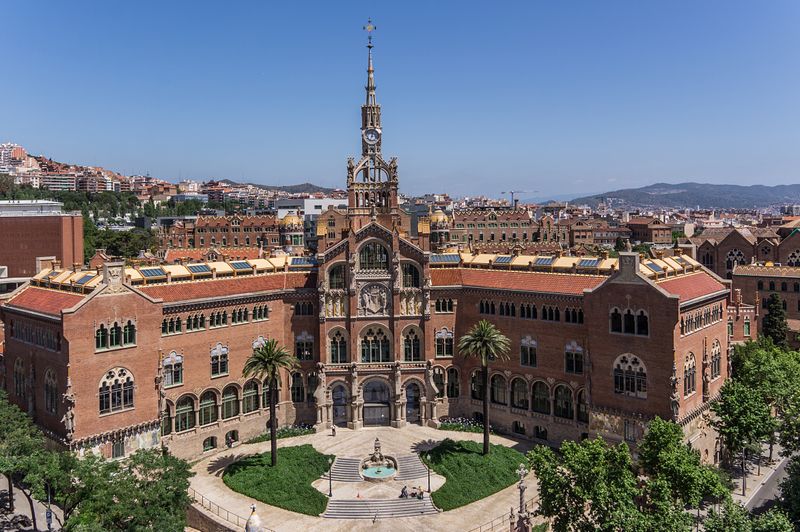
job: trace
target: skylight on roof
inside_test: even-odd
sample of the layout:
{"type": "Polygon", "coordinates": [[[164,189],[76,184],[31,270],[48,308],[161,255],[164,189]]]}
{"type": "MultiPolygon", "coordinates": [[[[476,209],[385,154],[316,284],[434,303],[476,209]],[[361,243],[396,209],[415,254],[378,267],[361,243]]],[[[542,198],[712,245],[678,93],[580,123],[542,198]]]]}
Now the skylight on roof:
{"type": "Polygon", "coordinates": [[[534,265],[541,266],[548,266],[552,265],[554,261],[554,257],[540,257],[535,260],[534,265]]]}
{"type": "Polygon", "coordinates": [[[236,270],[248,270],[252,269],[252,267],[248,262],[244,261],[235,261],[230,263],[231,266],[236,270]]]}
{"type": "Polygon", "coordinates": [[[139,270],[142,275],[147,278],[161,277],[166,276],[166,272],[162,268],[158,267],[156,268],[148,268],[139,270]]]}
{"type": "Polygon", "coordinates": [[[460,262],[460,256],[457,254],[432,254],[430,260],[433,263],[456,263],[460,262]]]}
{"type": "Polygon", "coordinates": [[[657,264],[653,262],[646,262],[645,265],[650,269],[658,273],[662,273],[664,271],[662,267],[657,264]]]}
{"type": "Polygon", "coordinates": [[[511,256],[498,256],[495,261],[496,264],[506,264],[511,262],[512,258],[511,256]]]}
{"type": "Polygon", "coordinates": [[[593,259],[581,259],[578,263],[578,267],[583,268],[593,268],[598,266],[600,262],[600,259],[595,258],[593,259]]]}
{"type": "Polygon", "coordinates": [[[88,274],[86,275],[85,275],[75,282],[75,284],[79,285],[83,285],[96,276],[93,274],[88,274]]]}
{"type": "Polygon", "coordinates": [[[312,258],[307,257],[293,257],[291,261],[291,266],[311,266],[315,263],[312,258]]]}
{"type": "Polygon", "coordinates": [[[193,265],[188,265],[187,267],[191,273],[195,274],[206,273],[211,273],[210,267],[206,264],[195,264],[193,265]]]}

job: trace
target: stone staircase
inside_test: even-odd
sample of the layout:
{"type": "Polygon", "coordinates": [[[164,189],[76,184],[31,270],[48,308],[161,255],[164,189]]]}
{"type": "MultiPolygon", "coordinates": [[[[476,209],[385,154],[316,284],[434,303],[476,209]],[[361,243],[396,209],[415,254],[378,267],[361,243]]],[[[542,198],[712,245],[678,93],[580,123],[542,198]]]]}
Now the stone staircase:
{"type": "Polygon", "coordinates": [[[397,458],[398,464],[398,474],[397,472],[396,480],[402,481],[425,478],[427,477],[428,472],[426,467],[417,454],[402,456],[397,458]]]}
{"type": "Polygon", "coordinates": [[[359,470],[361,459],[357,458],[337,457],[332,465],[330,475],[333,481],[350,482],[359,482],[363,480],[360,475],[359,470]]]}
{"type": "Polygon", "coordinates": [[[402,499],[377,500],[359,499],[330,499],[322,517],[338,519],[382,519],[404,517],[413,517],[428,514],[433,514],[438,512],[427,493],[422,501],[416,498],[402,499]]]}

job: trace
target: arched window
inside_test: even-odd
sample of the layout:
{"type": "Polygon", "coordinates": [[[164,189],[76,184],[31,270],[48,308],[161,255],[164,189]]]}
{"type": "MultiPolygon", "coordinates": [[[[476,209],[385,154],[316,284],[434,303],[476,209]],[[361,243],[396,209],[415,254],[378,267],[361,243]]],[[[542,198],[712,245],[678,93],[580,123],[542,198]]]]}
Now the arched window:
{"type": "Polygon", "coordinates": [[[566,385],[558,385],[555,390],[555,401],[554,416],[567,419],[574,419],[574,410],[572,392],[566,385]]]}
{"type": "Polygon", "coordinates": [[[315,394],[316,390],[319,385],[319,379],[316,373],[313,372],[308,375],[307,380],[307,402],[315,402],[315,394]]]}
{"type": "Polygon", "coordinates": [[[386,334],[382,328],[371,327],[362,335],[361,346],[361,362],[387,362],[391,360],[390,347],[390,343],[386,334]]]}
{"type": "Polygon", "coordinates": [[[501,374],[496,374],[491,378],[490,393],[492,403],[504,405],[507,404],[507,391],[505,378],[501,374]]]}
{"type": "Polygon", "coordinates": [[[527,335],[526,337],[522,338],[520,344],[520,363],[522,366],[533,367],[537,367],[537,342],[527,335]]]}
{"type": "Polygon", "coordinates": [[[443,328],[435,332],[435,357],[452,357],[454,353],[454,333],[446,328],[443,328]]]}
{"type": "Polygon", "coordinates": [[[18,358],[14,364],[14,368],[13,375],[15,395],[19,398],[25,398],[26,394],[25,377],[24,368],[22,359],[18,358]]]}
{"type": "Polygon", "coordinates": [[[163,372],[164,386],[167,387],[179,385],[183,383],[183,356],[178,354],[176,351],[172,351],[163,361],[163,372]]]}
{"type": "Polygon", "coordinates": [[[512,382],[512,407],[520,409],[528,410],[529,406],[529,395],[527,382],[521,378],[515,378],[512,382]]]}
{"type": "Polygon", "coordinates": [[[204,452],[212,450],[216,448],[217,446],[217,438],[212,436],[204,439],[202,444],[203,446],[203,450],[204,452]]]}
{"type": "Polygon", "coordinates": [[[726,256],[726,267],[728,271],[732,270],[736,264],[745,265],[745,259],[743,254],[740,250],[733,248],[735,249],[730,250],[726,256]]]}
{"type": "Polygon", "coordinates": [[[440,398],[445,396],[445,376],[443,368],[436,366],[433,369],[433,381],[437,389],[436,395],[440,398]]]}
{"type": "Polygon", "coordinates": [[[128,320],[123,330],[123,344],[127,346],[128,345],[132,345],[136,343],[136,329],[135,324],[133,324],[131,320],[128,320]]]}
{"type": "Polygon", "coordinates": [[[228,374],[228,357],[229,351],[227,346],[225,346],[221,343],[217,343],[215,347],[211,349],[210,353],[211,373],[212,377],[222,375],[228,374]]]}
{"type": "MultiPolygon", "coordinates": [[[[102,323],[96,331],[96,350],[99,350],[108,348],[108,331],[102,323]]],[[[162,327],[162,333],[163,331],[163,325],[162,327]]]]}
{"type": "Polygon", "coordinates": [[[305,401],[305,390],[302,375],[298,372],[293,372],[291,376],[291,398],[294,403],[299,403],[305,401]]]}
{"type": "Polygon", "coordinates": [[[222,418],[226,419],[238,416],[239,412],[239,400],[238,391],[235,386],[229,385],[223,390],[222,403],[222,418]]]}
{"type": "Polygon", "coordinates": [[[44,383],[44,402],[46,411],[50,414],[56,414],[59,396],[57,383],[55,375],[52,369],[48,369],[45,374],[44,383]]]}
{"type": "Polygon", "coordinates": [[[388,270],[388,252],[384,246],[377,242],[370,242],[361,247],[359,254],[359,267],[363,270],[388,270]]]}
{"type": "Polygon", "coordinates": [[[104,414],[129,409],[134,407],[134,380],[132,375],[124,368],[115,368],[108,371],[101,381],[99,388],[99,408],[100,414],[104,414]]]}
{"type": "Polygon", "coordinates": [[[447,398],[455,398],[459,397],[460,391],[459,376],[458,371],[455,367],[451,367],[447,369],[447,398]]]}
{"type": "Polygon", "coordinates": [[[622,332],[622,315],[618,309],[614,308],[610,315],[610,328],[611,332],[620,333],[622,332]]]}
{"type": "Polygon", "coordinates": [[[245,414],[256,411],[260,408],[260,399],[258,387],[258,382],[254,380],[250,380],[245,385],[243,389],[243,413],[245,414]]]}
{"type": "Polygon", "coordinates": [[[196,422],[195,404],[193,398],[189,396],[185,396],[176,403],[175,416],[175,431],[179,432],[191,429],[195,426],[196,422]]]}
{"type": "Polygon", "coordinates": [[[472,399],[482,400],[484,398],[483,383],[482,370],[475,370],[472,375],[470,381],[470,394],[472,399]]]}
{"type": "Polygon", "coordinates": [[[649,333],[649,328],[648,317],[646,313],[642,310],[640,310],[637,315],[636,320],[636,335],[642,335],[647,336],[649,333]]]}
{"type": "Polygon", "coordinates": [[[573,374],[583,374],[583,348],[573,341],[565,347],[565,372],[573,374]]]}
{"type": "Polygon", "coordinates": [[[585,390],[580,390],[577,395],[577,403],[578,407],[577,412],[577,418],[579,422],[585,423],[589,423],[589,411],[588,404],[586,398],[586,394],[585,390]]]}
{"type": "Polygon", "coordinates": [[[791,253],[790,253],[787,259],[787,265],[791,267],[796,267],[800,266],[800,250],[795,250],[791,253]]]}
{"type": "Polygon", "coordinates": [[[550,398],[549,390],[547,384],[542,381],[538,381],[533,384],[532,403],[532,407],[535,412],[550,415],[551,411],[550,398]]]}
{"type": "Polygon", "coordinates": [[[402,281],[403,287],[408,288],[420,288],[420,275],[419,271],[415,265],[408,263],[402,263],[402,281]]]}
{"type": "Polygon", "coordinates": [[[614,383],[614,392],[632,397],[647,398],[647,381],[646,369],[643,363],[636,356],[625,354],[618,357],[615,362],[613,367],[614,383]]]}
{"type": "Polygon", "coordinates": [[[211,390],[204,392],[200,398],[200,406],[199,411],[200,425],[207,425],[216,422],[218,418],[218,412],[217,397],[215,392],[211,390]]]}
{"type": "Polygon", "coordinates": [[[173,429],[173,417],[171,416],[170,409],[169,405],[166,405],[164,411],[162,412],[161,419],[160,435],[165,436],[171,434],[173,429]]]}
{"type": "Polygon", "coordinates": [[[630,309],[626,309],[625,313],[623,317],[623,332],[626,334],[635,334],[635,318],[633,313],[630,309]]]}
{"type": "Polygon", "coordinates": [[[718,340],[715,340],[712,346],[711,371],[711,378],[714,379],[720,376],[721,372],[721,346],[718,340]]]}
{"type": "Polygon", "coordinates": [[[330,348],[331,362],[335,364],[345,363],[348,361],[347,352],[347,343],[341,330],[336,330],[330,339],[330,348]]]}
{"type": "Polygon", "coordinates": [[[696,373],[696,365],[695,356],[691,353],[685,358],[684,373],[684,396],[688,396],[696,391],[696,383],[695,379],[696,373]]]}
{"type": "Polygon", "coordinates": [[[404,336],[404,361],[418,361],[422,360],[419,337],[416,331],[412,329],[404,336]]]}
{"type": "Polygon", "coordinates": [[[329,289],[334,289],[336,290],[345,288],[345,272],[344,265],[340,264],[336,264],[329,270],[328,279],[329,289]]]}

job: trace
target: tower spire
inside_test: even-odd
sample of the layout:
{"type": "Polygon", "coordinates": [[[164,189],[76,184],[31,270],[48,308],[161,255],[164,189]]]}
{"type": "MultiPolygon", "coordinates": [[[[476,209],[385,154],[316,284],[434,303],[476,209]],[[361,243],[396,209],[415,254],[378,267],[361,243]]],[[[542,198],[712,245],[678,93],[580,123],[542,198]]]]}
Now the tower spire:
{"type": "Polygon", "coordinates": [[[374,78],[374,72],[372,54],[373,43],[372,42],[372,32],[376,30],[377,28],[372,22],[370,17],[367,24],[363,28],[368,34],[368,42],[367,46],[368,50],[368,79],[366,89],[366,105],[376,105],[375,85],[374,78]]]}

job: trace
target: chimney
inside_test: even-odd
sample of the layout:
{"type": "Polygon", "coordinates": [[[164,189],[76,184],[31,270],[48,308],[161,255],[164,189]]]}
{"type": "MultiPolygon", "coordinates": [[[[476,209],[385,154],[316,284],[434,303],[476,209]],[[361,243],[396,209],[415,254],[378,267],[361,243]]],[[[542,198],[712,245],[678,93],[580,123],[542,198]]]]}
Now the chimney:
{"type": "Polygon", "coordinates": [[[77,262],[73,262],[72,267],[72,271],[74,272],[78,272],[81,268],[82,264],[77,262]]]}
{"type": "Polygon", "coordinates": [[[618,261],[619,277],[625,279],[634,279],[638,277],[639,266],[641,257],[638,253],[632,252],[620,252],[618,261]]]}
{"type": "Polygon", "coordinates": [[[216,267],[212,267],[211,270],[212,275],[212,279],[216,279],[217,275],[217,272],[216,267]]]}
{"type": "Polygon", "coordinates": [[[52,261],[52,269],[55,270],[60,270],[61,268],[61,261],[56,259],[52,261]]]}
{"type": "Polygon", "coordinates": [[[738,288],[734,290],[734,302],[737,308],[738,307],[742,305],[742,296],[741,289],[738,288]]]}

